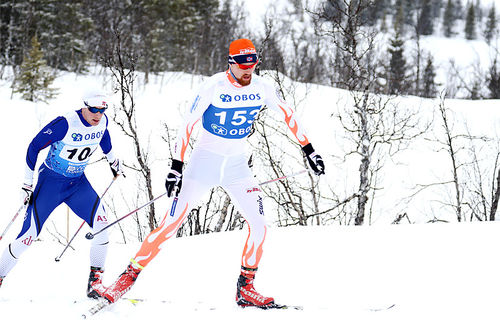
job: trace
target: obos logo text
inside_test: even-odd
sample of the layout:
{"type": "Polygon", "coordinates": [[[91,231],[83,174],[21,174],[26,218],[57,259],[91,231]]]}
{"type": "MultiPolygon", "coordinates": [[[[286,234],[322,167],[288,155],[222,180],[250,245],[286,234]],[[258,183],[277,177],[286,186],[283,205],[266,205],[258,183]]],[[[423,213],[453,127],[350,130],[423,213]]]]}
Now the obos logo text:
{"type": "Polygon", "coordinates": [[[104,131],[98,131],[100,132],[96,132],[85,134],[85,136],[79,133],[73,133],[71,137],[72,137],[73,141],[78,142],[78,141],[87,140],[92,140],[97,138],[97,139],[101,137],[103,135],[104,131]]]}
{"type": "Polygon", "coordinates": [[[222,102],[229,102],[236,101],[234,102],[243,101],[252,100],[250,101],[256,100],[260,100],[261,98],[260,94],[258,93],[256,94],[245,94],[232,96],[228,94],[221,94],[220,96],[220,100],[221,98],[222,102]]]}

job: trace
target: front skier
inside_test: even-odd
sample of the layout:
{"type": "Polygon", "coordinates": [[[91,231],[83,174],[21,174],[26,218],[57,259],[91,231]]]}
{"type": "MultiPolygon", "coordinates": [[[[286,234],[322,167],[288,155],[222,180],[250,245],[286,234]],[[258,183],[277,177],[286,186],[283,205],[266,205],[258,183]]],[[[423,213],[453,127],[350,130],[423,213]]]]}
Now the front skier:
{"type": "Polygon", "coordinates": [[[260,295],[254,288],[254,279],[263,251],[263,245],[266,234],[266,222],[262,205],[262,194],[258,184],[252,174],[246,159],[247,138],[253,122],[264,105],[281,114],[302,147],[312,169],[317,175],[324,174],[324,164],[320,156],[315,151],[296,119],[292,110],[283,100],[270,82],[253,74],[258,59],[256,49],[249,39],[238,39],[231,43],[229,49],[229,70],[215,74],[202,85],[190,109],[186,114],[185,121],[176,140],[171,168],[166,180],[167,193],[169,197],[175,194],[177,202],[176,208],[166,215],[161,225],[148,235],[135,257],[115,282],[105,291],[104,296],[110,303],[114,302],[130,289],[141,271],[158,253],[164,242],[175,234],[186,218],[191,210],[208,190],[215,186],[223,187],[248,223],[249,233],[243,252],[241,262],[241,272],[237,281],[236,302],[240,306],[270,307],[274,305],[274,298],[260,295]],[[184,158],[194,126],[201,118],[203,130],[190,157],[190,161],[183,175],[184,158]]]}
{"type": "MultiPolygon", "coordinates": [[[[99,145],[108,160],[114,177],[122,173],[120,161],[114,156],[109,133],[107,129],[108,119],[104,113],[108,106],[106,96],[98,90],[93,90],[86,93],[83,99],[85,107],[56,118],[42,129],[31,142],[27,151],[24,183],[21,190],[23,202],[27,207],[22,230],[15,240],[9,244],[0,258],[0,287],[4,278],[17,263],[21,255],[38,237],[46,220],[55,208],[64,202],[71,208],[74,213],[87,222],[95,233],[107,225],[106,213],[99,197],[85,176],[84,170],[91,156],[99,145]],[[39,152],[49,146],[50,150],[43,164],[39,167],[37,184],[33,192],[33,176],[39,152]]],[[[102,232],[93,240],[90,250],[90,272],[86,295],[91,298],[99,298],[106,289],[102,284],[102,274],[107,252],[108,238],[107,232],[102,232]]]]}

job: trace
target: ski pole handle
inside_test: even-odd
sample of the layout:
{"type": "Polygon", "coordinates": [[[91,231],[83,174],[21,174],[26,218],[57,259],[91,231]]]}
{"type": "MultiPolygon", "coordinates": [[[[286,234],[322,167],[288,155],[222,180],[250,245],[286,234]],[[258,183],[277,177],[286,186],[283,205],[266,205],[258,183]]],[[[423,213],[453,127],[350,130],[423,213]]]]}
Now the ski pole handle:
{"type": "Polygon", "coordinates": [[[173,217],[175,213],[176,205],[177,207],[178,196],[175,196],[174,200],[173,198],[172,206],[170,212],[170,216],[173,217]]]}
{"type": "Polygon", "coordinates": [[[157,200],[167,194],[167,192],[165,192],[141,206],[128,213],[122,217],[115,221],[111,223],[102,229],[97,232],[93,234],[90,232],[85,235],[85,237],[89,240],[93,239],[95,236],[112,226],[118,223],[129,216],[146,207],[150,205],[157,200]]]}
{"type": "MultiPolygon", "coordinates": [[[[66,245],[61,254],[56,257],[54,261],[59,262],[61,258],[66,251],[69,247],[72,242],[83,226],[86,222],[87,221],[83,220],[80,226],[70,240],[66,245]]],[[[116,179],[118,178],[119,174],[113,178],[111,182],[105,190],[101,196],[101,200],[103,198],[116,179]]]]}
{"type": "Polygon", "coordinates": [[[20,213],[22,209],[27,205],[23,204],[22,204],[17,211],[14,216],[7,225],[4,231],[3,232],[0,236],[0,240],[2,239],[7,232],[10,227],[16,219],[20,213]]]}

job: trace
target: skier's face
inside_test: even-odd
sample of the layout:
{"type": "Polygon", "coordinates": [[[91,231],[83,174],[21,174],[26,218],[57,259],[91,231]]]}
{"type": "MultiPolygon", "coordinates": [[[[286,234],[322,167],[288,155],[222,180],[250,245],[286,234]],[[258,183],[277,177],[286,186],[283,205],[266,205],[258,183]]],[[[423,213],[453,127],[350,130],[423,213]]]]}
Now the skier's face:
{"type": "Polygon", "coordinates": [[[91,125],[93,126],[97,126],[100,122],[103,115],[101,112],[93,113],[87,108],[82,108],[82,115],[85,120],[91,125]]]}
{"type": "Polygon", "coordinates": [[[254,72],[256,63],[245,63],[243,64],[232,64],[230,65],[231,71],[240,85],[245,86],[249,85],[251,82],[253,72],[254,72]]]}

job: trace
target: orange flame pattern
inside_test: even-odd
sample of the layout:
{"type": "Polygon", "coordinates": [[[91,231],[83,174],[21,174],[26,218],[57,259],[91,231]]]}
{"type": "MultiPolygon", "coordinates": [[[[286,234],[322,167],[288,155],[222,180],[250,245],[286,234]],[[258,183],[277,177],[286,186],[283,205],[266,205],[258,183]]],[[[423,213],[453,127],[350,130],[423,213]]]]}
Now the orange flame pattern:
{"type": "Polygon", "coordinates": [[[187,124],[186,129],[185,135],[182,139],[181,151],[180,152],[180,160],[183,161],[184,161],[184,156],[187,149],[191,134],[192,134],[194,127],[198,120],[190,126],[190,124],[187,124]]]}
{"type": "MultiPolygon", "coordinates": [[[[254,241],[249,249],[250,229],[250,225],[249,227],[249,234],[246,241],[243,252],[242,257],[242,265],[243,267],[252,268],[257,268],[262,256],[263,252],[263,246],[267,231],[267,227],[264,226],[264,236],[262,240],[258,246],[256,252],[255,249],[255,245],[254,241]],[[255,255],[255,261],[253,264],[249,263],[249,260],[255,255]],[[255,254],[254,253],[255,250],[255,254]]],[[[248,221],[247,224],[248,226],[248,221]]]]}
{"type": "Polygon", "coordinates": [[[302,146],[306,146],[309,142],[308,138],[303,134],[301,132],[300,137],[302,138],[299,138],[299,130],[298,123],[293,119],[291,118],[294,118],[294,114],[292,110],[290,108],[290,114],[280,105],[279,104],[280,109],[284,112],[285,121],[292,132],[302,146]]]}
{"type": "Polygon", "coordinates": [[[137,253],[134,259],[138,264],[144,267],[159,253],[161,244],[173,236],[178,228],[181,226],[185,219],[188,207],[187,203],[185,207],[178,219],[168,225],[165,225],[165,222],[169,214],[168,210],[160,226],[151,232],[142,243],[141,247],[137,253]]]}

